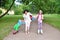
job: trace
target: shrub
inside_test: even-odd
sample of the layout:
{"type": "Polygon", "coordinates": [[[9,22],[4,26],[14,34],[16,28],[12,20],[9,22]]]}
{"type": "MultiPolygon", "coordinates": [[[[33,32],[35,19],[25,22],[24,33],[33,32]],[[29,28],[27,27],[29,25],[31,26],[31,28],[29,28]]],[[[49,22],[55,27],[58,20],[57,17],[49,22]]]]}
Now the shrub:
{"type": "Polygon", "coordinates": [[[0,10],[0,15],[2,12],[2,10],[0,10]]]}

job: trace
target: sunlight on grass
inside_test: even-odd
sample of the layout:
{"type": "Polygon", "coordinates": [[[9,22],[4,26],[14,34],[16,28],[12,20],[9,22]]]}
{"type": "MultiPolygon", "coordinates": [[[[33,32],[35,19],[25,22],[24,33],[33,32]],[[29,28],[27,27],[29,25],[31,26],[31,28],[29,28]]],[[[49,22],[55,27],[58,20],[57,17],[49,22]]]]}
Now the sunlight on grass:
{"type": "Polygon", "coordinates": [[[56,29],[57,27],[60,31],[60,15],[56,14],[45,14],[44,16],[45,20],[43,21],[55,27],[56,29]]]}

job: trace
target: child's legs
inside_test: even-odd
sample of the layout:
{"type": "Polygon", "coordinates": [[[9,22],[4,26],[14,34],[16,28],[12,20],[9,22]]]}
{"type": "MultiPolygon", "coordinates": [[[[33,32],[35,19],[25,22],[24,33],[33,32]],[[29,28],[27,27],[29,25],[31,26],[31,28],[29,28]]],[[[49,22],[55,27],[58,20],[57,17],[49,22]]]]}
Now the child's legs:
{"type": "Polygon", "coordinates": [[[41,30],[42,28],[42,23],[38,22],[38,30],[41,30]]]}

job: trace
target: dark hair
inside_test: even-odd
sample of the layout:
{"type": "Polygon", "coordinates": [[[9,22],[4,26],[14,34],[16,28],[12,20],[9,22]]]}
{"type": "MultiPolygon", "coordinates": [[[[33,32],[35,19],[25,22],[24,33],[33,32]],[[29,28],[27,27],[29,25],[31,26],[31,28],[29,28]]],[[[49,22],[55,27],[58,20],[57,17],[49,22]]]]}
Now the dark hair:
{"type": "Polygon", "coordinates": [[[29,10],[24,10],[23,13],[25,13],[25,11],[29,12],[29,10]]]}

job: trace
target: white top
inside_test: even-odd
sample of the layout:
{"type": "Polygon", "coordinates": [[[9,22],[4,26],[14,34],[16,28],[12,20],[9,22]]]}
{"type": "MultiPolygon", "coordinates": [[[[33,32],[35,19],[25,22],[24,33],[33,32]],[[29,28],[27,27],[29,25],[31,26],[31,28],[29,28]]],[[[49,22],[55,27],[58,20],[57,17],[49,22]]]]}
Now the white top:
{"type": "Polygon", "coordinates": [[[30,15],[33,15],[29,12],[28,11],[27,15],[23,14],[24,20],[26,22],[31,22],[30,15]]]}

